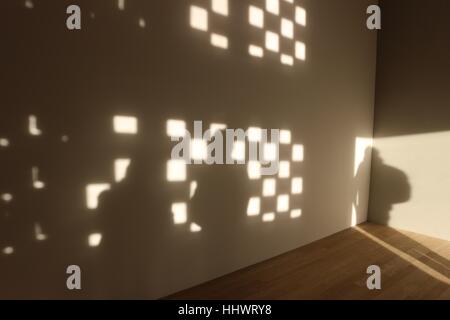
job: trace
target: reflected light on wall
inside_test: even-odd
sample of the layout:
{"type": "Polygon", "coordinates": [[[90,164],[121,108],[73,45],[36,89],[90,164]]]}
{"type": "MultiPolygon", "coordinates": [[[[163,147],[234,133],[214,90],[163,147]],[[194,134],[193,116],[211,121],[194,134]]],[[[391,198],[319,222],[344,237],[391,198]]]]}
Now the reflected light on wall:
{"type": "Polygon", "coordinates": [[[198,185],[197,181],[192,181],[190,184],[190,199],[192,199],[195,195],[196,191],[198,187],[198,185]]]}
{"type": "Polygon", "coordinates": [[[13,199],[13,195],[9,193],[5,193],[0,196],[1,200],[7,203],[11,202],[13,199]]]}
{"type": "Polygon", "coordinates": [[[300,194],[302,194],[303,190],[303,179],[300,177],[296,178],[293,178],[291,184],[291,193],[295,195],[300,194]]]}
{"type": "Polygon", "coordinates": [[[121,11],[125,9],[125,0],[117,0],[117,5],[119,10],[121,10],[121,11]]]}
{"type": "Polygon", "coordinates": [[[207,142],[202,139],[193,139],[191,140],[190,149],[190,153],[191,159],[196,160],[206,160],[207,158],[207,142]]]}
{"type": "Polygon", "coordinates": [[[274,179],[265,179],[263,182],[263,196],[266,197],[271,197],[275,196],[276,192],[276,180],[274,179]]]}
{"type": "Polygon", "coordinates": [[[277,197],[277,212],[283,213],[289,211],[289,195],[281,195],[277,197]]]}
{"type": "Polygon", "coordinates": [[[290,20],[283,18],[282,17],[281,24],[281,35],[289,39],[293,39],[294,35],[294,23],[290,20]]]}
{"type": "Polygon", "coordinates": [[[190,231],[193,233],[197,233],[201,231],[202,229],[200,225],[199,227],[199,225],[195,223],[191,223],[190,226],[190,231]]]}
{"type": "Polygon", "coordinates": [[[358,170],[360,166],[363,162],[364,161],[367,148],[372,148],[373,146],[373,139],[371,138],[367,138],[357,137],[355,141],[355,145],[354,166],[354,177],[356,177],[358,170]]]}
{"type": "Polygon", "coordinates": [[[39,180],[39,168],[37,167],[32,167],[32,184],[34,189],[41,189],[45,188],[45,184],[43,181],[39,180]]]}
{"type": "Polygon", "coordinates": [[[99,201],[98,201],[101,194],[111,188],[110,184],[106,183],[101,183],[99,184],[89,184],[86,188],[86,200],[87,208],[93,210],[98,208],[99,201]]]}
{"type": "Polygon", "coordinates": [[[266,143],[263,148],[263,152],[264,160],[267,161],[273,161],[277,160],[278,157],[277,152],[278,154],[278,149],[276,144],[274,143],[266,143]]]}
{"type": "Polygon", "coordinates": [[[291,211],[290,216],[293,219],[300,218],[302,214],[302,210],[300,209],[295,209],[291,211]]]}
{"type": "Polygon", "coordinates": [[[186,125],[185,121],[179,120],[168,120],[166,124],[166,129],[167,135],[173,138],[180,138],[185,136],[186,134],[186,125]]]}
{"type": "Polygon", "coordinates": [[[127,170],[131,162],[131,159],[116,159],[114,162],[114,172],[115,182],[120,182],[124,179],[125,179],[127,172],[127,170]]]}
{"type": "Polygon", "coordinates": [[[167,163],[167,180],[170,182],[181,182],[186,180],[186,164],[184,160],[169,160],[167,163]]]}
{"type": "Polygon", "coordinates": [[[306,26],[306,13],[305,9],[302,8],[297,6],[295,10],[295,19],[296,23],[302,26],[306,26]]]}
{"type": "Polygon", "coordinates": [[[249,54],[254,57],[261,58],[265,55],[264,54],[263,48],[260,47],[255,45],[250,45],[249,48],[249,54]]]}
{"type": "Polygon", "coordinates": [[[292,161],[295,162],[302,162],[304,159],[304,149],[303,145],[293,145],[292,152],[292,161]]]}
{"type": "Polygon", "coordinates": [[[302,61],[306,60],[306,48],[304,43],[299,41],[296,41],[295,44],[295,56],[298,60],[302,60],[302,61]]]}
{"type": "Polygon", "coordinates": [[[264,14],[263,10],[254,6],[250,6],[249,9],[249,21],[250,25],[260,28],[263,28],[264,26],[264,14]]]}
{"type": "Polygon", "coordinates": [[[113,124],[114,130],[116,133],[123,134],[137,134],[138,132],[138,126],[137,119],[136,117],[126,116],[114,116],[113,120],[113,124]]]}
{"type": "Polygon", "coordinates": [[[210,39],[211,45],[212,45],[219,48],[226,49],[228,48],[228,38],[225,36],[214,33],[212,33],[210,39]]]}
{"type": "Polygon", "coordinates": [[[10,246],[6,246],[8,247],[3,248],[2,253],[5,255],[9,255],[13,254],[15,250],[14,251],[14,247],[10,246]]]}
{"type": "Polygon", "coordinates": [[[280,7],[279,0],[266,0],[266,10],[271,13],[275,15],[278,15],[280,11],[280,7]]]}
{"type": "Polygon", "coordinates": [[[279,166],[279,178],[289,178],[290,176],[290,162],[286,161],[280,161],[279,166]]]}
{"type": "Polygon", "coordinates": [[[261,163],[257,161],[249,161],[247,170],[248,172],[248,177],[252,180],[256,180],[261,178],[261,163]]]}
{"type": "Polygon", "coordinates": [[[185,203],[173,203],[171,209],[173,216],[173,220],[175,224],[185,224],[187,221],[187,204],[185,203]]]}
{"type": "Polygon", "coordinates": [[[37,241],[44,241],[48,238],[46,234],[43,233],[41,225],[38,223],[37,222],[34,226],[34,230],[35,238],[37,241]]]}
{"type": "Polygon", "coordinates": [[[275,33],[270,31],[266,31],[265,36],[265,45],[267,49],[274,52],[278,52],[279,50],[279,38],[278,34],[275,33]]]}
{"type": "Polygon", "coordinates": [[[139,18],[138,23],[139,27],[144,28],[146,27],[146,22],[144,18],[139,18]]]}
{"type": "Polygon", "coordinates": [[[25,8],[29,9],[33,9],[34,8],[34,4],[32,0],[27,0],[24,2],[25,8]]]}
{"type": "Polygon", "coordinates": [[[245,142],[240,141],[236,141],[233,143],[232,158],[233,159],[237,161],[244,161],[246,156],[246,149],[245,142]]]}
{"type": "Polygon", "coordinates": [[[102,234],[100,233],[92,233],[94,234],[90,234],[88,238],[88,243],[90,247],[98,247],[100,245],[102,238],[102,234]]]}
{"type": "Polygon", "coordinates": [[[281,130],[280,133],[280,143],[283,144],[290,144],[291,142],[291,131],[287,130],[281,130]]]}
{"type": "Polygon", "coordinates": [[[253,197],[249,199],[247,210],[247,215],[250,216],[257,216],[260,214],[261,200],[259,197],[253,197]]]}
{"type": "Polygon", "coordinates": [[[228,16],[229,10],[228,0],[212,0],[212,8],[213,12],[224,16],[228,16]]]}
{"type": "Polygon", "coordinates": [[[28,121],[29,119],[29,133],[34,136],[38,136],[42,134],[42,131],[38,128],[37,121],[37,117],[33,115],[30,115],[28,121]]]}
{"type": "Polygon", "coordinates": [[[267,213],[263,214],[262,218],[263,222],[273,222],[275,219],[275,214],[273,213],[267,213]]]}
{"type": "Polygon", "coordinates": [[[290,66],[293,66],[294,64],[294,60],[292,56],[284,54],[281,54],[280,59],[282,64],[290,66]]]}
{"type": "Polygon", "coordinates": [[[9,139],[5,138],[0,138],[0,147],[5,147],[3,148],[9,147],[10,143],[9,139]]]}
{"type": "Polygon", "coordinates": [[[192,28],[203,31],[207,31],[208,29],[208,13],[205,9],[195,6],[191,6],[190,9],[190,24],[192,28]]]}

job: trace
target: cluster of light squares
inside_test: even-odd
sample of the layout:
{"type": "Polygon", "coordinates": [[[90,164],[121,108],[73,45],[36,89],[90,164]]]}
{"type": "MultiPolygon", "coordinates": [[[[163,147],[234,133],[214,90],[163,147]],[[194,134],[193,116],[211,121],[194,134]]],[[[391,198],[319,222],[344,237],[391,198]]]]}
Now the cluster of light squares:
{"type": "MultiPolygon", "coordinates": [[[[249,198],[247,209],[247,215],[254,217],[262,215],[262,222],[273,222],[276,218],[276,213],[281,214],[289,213],[291,219],[296,219],[302,216],[302,210],[298,208],[291,209],[291,197],[300,196],[303,192],[303,177],[291,177],[292,173],[291,166],[301,163],[304,159],[304,147],[300,144],[292,144],[291,131],[287,130],[280,130],[280,148],[283,146],[291,149],[291,158],[288,160],[279,160],[279,169],[277,177],[262,177],[261,172],[261,163],[257,161],[250,161],[248,165],[248,175],[250,180],[262,180],[262,195],[249,198]],[[276,203],[273,207],[276,212],[263,212],[262,203],[264,198],[273,198],[276,203]],[[277,192],[277,185],[290,183],[290,194],[280,193],[277,192]]],[[[276,159],[277,147],[274,143],[267,143],[262,145],[264,160],[272,161],[276,159]]],[[[261,138],[259,133],[261,129],[257,128],[250,128],[248,131],[249,141],[260,141],[261,138]]]]}
{"type": "Polygon", "coordinates": [[[229,13],[229,0],[209,0],[209,6],[205,8],[198,6],[194,5],[190,6],[190,26],[194,29],[208,33],[210,38],[210,42],[212,46],[223,49],[228,49],[229,44],[228,41],[228,37],[222,34],[210,31],[210,21],[211,17],[215,16],[220,17],[227,17],[229,13]]]}
{"type": "Polygon", "coordinates": [[[306,60],[306,48],[305,43],[296,39],[296,27],[306,27],[306,13],[305,9],[295,4],[295,0],[265,0],[264,8],[253,5],[249,5],[248,20],[249,24],[254,28],[261,29],[264,33],[264,45],[250,44],[248,50],[249,54],[254,57],[260,58],[264,57],[265,51],[280,54],[280,62],[285,65],[293,66],[295,59],[302,61],[306,60]],[[283,39],[293,42],[294,53],[281,52],[280,43],[283,39]],[[278,30],[268,30],[266,19],[275,19],[280,21],[276,24],[279,25],[278,30]],[[280,7],[286,5],[292,8],[290,16],[282,17],[280,7]]]}

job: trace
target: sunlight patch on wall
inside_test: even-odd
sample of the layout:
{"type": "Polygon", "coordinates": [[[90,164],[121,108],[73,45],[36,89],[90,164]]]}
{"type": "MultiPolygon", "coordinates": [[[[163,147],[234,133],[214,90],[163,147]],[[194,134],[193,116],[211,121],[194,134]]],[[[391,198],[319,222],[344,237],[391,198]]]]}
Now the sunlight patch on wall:
{"type": "Polygon", "coordinates": [[[39,178],[39,168],[37,167],[32,167],[32,185],[34,189],[41,189],[45,188],[45,183],[41,180],[39,178]]]}
{"type": "Polygon", "coordinates": [[[265,36],[265,45],[266,49],[270,51],[277,52],[279,51],[279,35],[271,31],[266,31],[265,36]]]}
{"type": "Polygon", "coordinates": [[[300,7],[297,6],[295,10],[295,19],[296,23],[300,25],[305,27],[306,25],[306,11],[304,8],[300,7]]]}
{"type": "Polygon", "coordinates": [[[295,162],[302,162],[304,159],[304,149],[303,145],[299,145],[297,144],[292,146],[292,161],[295,162]]]}
{"type": "Polygon", "coordinates": [[[2,250],[2,253],[5,255],[9,255],[13,254],[15,250],[14,251],[14,247],[10,246],[6,246],[8,247],[4,247],[2,250]]]}
{"type": "Polygon", "coordinates": [[[186,172],[186,164],[184,160],[169,160],[167,163],[167,180],[170,182],[181,182],[186,180],[187,173],[186,172]]]}
{"type": "Polygon", "coordinates": [[[280,161],[279,164],[279,178],[285,179],[290,177],[290,162],[288,161],[280,161]]]}
{"type": "Polygon", "coordinates": [[[280,143],[283,144],[291,144],[291,131],[287,130],[281,130],[280,133],[280,143]]]}
{"type": "Polygon", "coordinates": [[[232,158],[233,160],[240,161],[245,161],[246,155],[246,147],[245,142],[240,141],[236,141],[233,143],[232,158]]]}
{"type": "Polygon", "coordinates": [[[224,16],[228,16],[229,11],[228,7],[229,8],[228,0],[212,0],[212,8],[213,12],[224,16]]]}
{"type": "Polygon", "coordinates": [[[35,136],[39,136],[43,133],[42,132],[38,127],[37,121],[37,117],[33,115],[30,115],[28,119],[29,125],[29,131],[30,135],[35,136]]]}
{"type": "Polygon", "coordinates": [[[288,212],[289,210],[289,195],[281,195],[277,197],[277,212],[281,213],[288,212]]]}
{"type": "Polygon", "coordinates": [[[117,0],[117,5],[119,10],[123,11],[125,8],[125,0],[117,0]]]}
{"type": "Polygon", "coordinates": [[[213,33],[212,33],[210,37],[210,39],[211,45],[212,45],[219,48],[226,49],[228,48],[228,38],[225,36],[219,34],[213,33]]]}
{"type": "Polygon", "coordinates": [[[263,222],[273,222],[275,219],[275,214],[273,213],[267,213],[263,214],[262,218],[263,222]]]}
{"type": "Polygon", "coordinates": [[[253,197],[249,199],[247,210],[247,215],[250,216],[257,216],[260,214],[261,200],[259,197],[253,197]]]}
{"type": "Polygon", "coordinates": [[[10,146],[10,142],[9,139],[5,138],[0,138],[0,147],[6,148],[10,146]]]}
{"type": "Polygon", "coordinates": [[[360,166],[364,161],[368,147],[370,150],[373,146],[373,139],[371,138],[365,138],[357,137],[355,141],[355,145],[354,166],[354,177],[356,177],[358,170],[360,166]]]}
{"type": "Polygon", "coordinates": [[[111,189],[111,185],[107,183],[98,183],[96,184],[91,184],[87,185],[86,190],[86,200],[87,208],[93,210],[97,209],[99,204],[99,198],[102,193],[111,189]]]}
{"type": "Polygon", "coordinates": [[[201,231],[202,229],[200,225],[199,227],[199,225],[195,223],[191,223],[190,226],[190,231],[193,233],[197,233],[201,231]]]}
{"type": "Polygon", "coordinates": [[[113,119],[113,123],[114,131],[119,134],[128,134],[133,135],[138,133],[138,121],[136,117],[126,116],[114,116],[113,119]]]}
{"type": "Polygon", "coordinates": [[[173,138],[181,138],[185,136],[186,134],[186,125],[185,121],[179,120],[172,120],[172,119],[167,121],[166,125],[166,129],[167,135],[173,138]]]}
{"type": "Polygon", "coordinates": [[[266,197],[272,197],[276,195],[276,179],[264,179],[263,184],[263,196],[266,197]]]}
{"type": "Polygon", "coordinates": [[[114,178],[116,183],[120,182],[124,179],[126,178],[128,168],[131,162],[131,159],[127,159],[126,158],[122,159],[116,159],[114,162],[114,178]]]}
{"type": "Polygon", "coordinates": [[[301,217],[302,215],[302,210],[300,209],[295,209],[291,211],[290,215],[291,219],[296,219],[301,217]]]}
{"type": "Polygon", "coordinates": [[[249,21],[250,25],[254,26],[258,28],[263,28],[264,26],[264,14],[263,10],[257,7],[251,5],[249,8],[249,21]]]}
{"type": "Polygon", "coordinates": [[[35,240],[39,241],[43,241],[47,240],[48,236],[45,234],[43,232],[41,225],[39,223],[35,223],[34,226],[34,232],[35,240]]]}
{"type": "Polygon", "coordinates": [[[208,11],[200,7],[195,6],[191,6],[190,9],[190,24],[192,28],[203,31],[207,31],[208,29],[208,11]]]}
{"type": "Polygon", "coordinates": [[[102,238],[102,234],[100,233],[92,233],[94,234],[90,234],[88,238],[88,243],[90,247],[98,247],[100,245],[102,238]]]}
{"type": "Polygon", "coordinates": [[[283,18],[281,20],[281,35],[289,39],[293,39],[294,35],[294,24],[291,20],[283,18]]]}
{"type": "Polygon", "coordinates": [[[187,221],[187,204],[185,203],[173,203],[172,206],[171,210],[173,215],[173,220],[175,224],[185,224],[187,221]]]}
{"type": "Polygon", "coordinates": [[[0,197],[2,201],[6,202],[7,203],[11,202],[13,199],[13,195],[9,193],[3,193],[0,197]]]}
{"type": "Polygon", "coordinates": [[[210,126],[210,132],[212,137],[216,132],[223,130],[224,130],[228,127],[227,126],[226,124],[216,123],[212,123],[210,126]]]}
{"type": "Polygon", "coordinates": [[[189,196],[191,200],[195,195],[196,191],[198,187],[198,185],[197,181],[192,181],[190,184],[190,189],[189,196]]]}
{"type": "Polygon", "coordinates": [[[247,168],[248,173],[248,177],[252,180],[262,179],[261,178],[261,163],[258,161],[249,161],[248,164],[248,170],[247,168]]]}
{"type": "Polygon", "coordinates": [[[192,139],[191,142],[190,149],[190,153],[191,159],[195,160],[200,161],[206,160],[208,155],[207,150],[207,143],[205,140],[201,139],[192,139]]]}
{"type": "Polygon", "coordinates": [[[279,15],[280,9],[280,7],[279,0],[266,0],[266,10],[271,13],[275,15],[279,15]]]}
{"type": "Polygon", "coordinates": [[[250,45],[249,48],[249,53],[250,55],[255,57],[262,58],[264,55],[263,47],[262,49],[261,47],[254,45],[250,45]]]}
{"type": "Polygon", "coordinates": [[[32,0],[25,0],[24,4],[25,8],[29,9],[33,9],[34,8],[34,4],[32,0]]]}
{"type": "Polygon", "coordinates": [[[139,27],[141,28],[145,28],[146,26],[146,22],[144,18],[139,18],[138,23],[139,27]]]}
{"type": "Polygon", "coordinates": [[[291,193],[294,195],[302,194],[303,190],[303,179],[300,177],[296,177],[298,178],[293,178],[291,184],[291,193]]]}

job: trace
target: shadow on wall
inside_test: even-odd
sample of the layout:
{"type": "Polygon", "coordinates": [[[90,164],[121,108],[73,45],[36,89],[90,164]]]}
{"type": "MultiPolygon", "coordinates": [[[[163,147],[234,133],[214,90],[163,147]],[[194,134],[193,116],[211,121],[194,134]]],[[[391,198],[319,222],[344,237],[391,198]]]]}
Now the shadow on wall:
{"type": "Polygon", "coordinates": [[[380,224],[387,225],[390,219],[391,210],[395,204],[404,203],[409,201],[411,197],[411,186],[407,175],[399,169],[385,164],[378,150],[374,148],[372,151],[372,176],[376,176],[376,179],[372,179],[371,184],[371,193],[368,217],[368,221],[380,224]]]}

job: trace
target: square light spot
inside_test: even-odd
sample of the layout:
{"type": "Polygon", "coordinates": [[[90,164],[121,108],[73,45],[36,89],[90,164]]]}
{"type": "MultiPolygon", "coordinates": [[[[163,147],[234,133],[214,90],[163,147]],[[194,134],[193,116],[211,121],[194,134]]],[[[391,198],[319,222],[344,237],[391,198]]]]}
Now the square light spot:
{"type": "Polygon", "coordinates": [[[168,120],[166,124],[166,131],[168,136],[175,138],[180,138],[185,136],[186,134],[186,125],[185,121],[179,120],[168,120]]]}
{"type": "Polygon", "coordinates": [[[131,159],[116,159],[114,163],[114,170],[115,182],[119,182],[126,178],[127,170],[131,162],[131,159]]]}
{"type": "Polygon", "coordinates": [[[250,198],[247,209],[247,215],[250,216],[256,216],[260,214],[260,198],[256,197],[251,197],[253,198],[250,198]]]}
{"type": "Polygon", "coordinates": [[[96,247],[100,245],[102,238],[102,234],[100,233],[92,233],[94,234],[90,234],[88,238],[88,243],[90,247],[96,247]]]}
{"type": "Polygon", "coordinates": [[[250,55],[258,58],[262,58],[264,55],[263,47],[262,49],[261,47],[254,45],[249,45],[249,53],[250,55]]]}
{"type": "Polygon", "coordinates": [[[93,210],[98,208],[99,200],[100,195],[105,191],[110,190],[110,184],[106,183],[103,183],[99,184],[91,184],[87,185],[86,190],[86,200],[87,208],[93,210]]]}
{"type": "Polygon", "coordinates": [[[280,9],[279,0],[266,0],[266,10],[271,13],[277,15],[279,14],[280,9]]]}
{"type": "Polygon", "coordinates": [[[303,190],[303,179],[300,177],[296,177],[298,178],[293,178],[291,184],[291,193],[295,195],[300,194],[302,194],[303,190]]]}
{"type": "Polygon", "coordinates": [[[219,48],[226,49],[228,48],[228,38],[225,36],[213,33],[212,32],[210,39],[211,44],[214,46],[219,48]]]}
{"type": "Polygon", "coordinates": [[[186,164],[184,160],[169,160],[167,163],[167,180],[170,182],[181,182],[186,180],[186,164]]]}
{"type": "Polygon", "coordinates": [[[291,142],[291,131],[287,130],[281,130],[280,133],[280,143],[283,144],[290,144],[291,142]]]}
{"type": "Polygon", "coordinates": [[[279,178],[289,178],[290,176],[290,162],[288,161],[280,161],[279,166],[279,178]]]}
{"type": "Polygon", "coordinates": [[[278,159],[278,151],[277,144],[273,143],[266,143],[263,148],[263,152],[264,160],[267,161],[274,161],[278,159]]]}
{"type": "Polygon", "coordinates": [[[267,213],[263,214],[262,218],[263,222],[271,222],[275,220],[275,214],[273,213],[267,213]]]}
{"type": "Polygon", "coordinates": [[[260,162],[256,161],[249,161],[248,166],[248,177],[252,180],[260,179],[261,177],[261,166],[260,162]]]}
{"type": "Polygon", "coordinates": [[[270,31],[266,31],[265,36],[265,45],[268,51],[269,50],[274,52],[278,52],[279,50],[279,35],[275,33],[270,31]]]}
{"type": "Polygon", "coordinates": [[[262,128],[250,127],[247,132],[248,140],[251,142],[260,142],[262,137],[262,128]]]}
{"type": "Polygon", "coordinates": [[[290,214],[290,218],[295,219],[300,218],[302,214],[302,210],[300,209],[295,209],[293,210],[292,210],[290,214]]]}
{"type": "Polygon", "coordinates": [[[202,229],[200,225],[199,227],[199,225],[195,223],[191,223],[190,226],[190,231],[193,233],[197,233],[201,231],[202,229]]]}
{"type": "Polygon", "coordinates": [[[272,197],[276,195],[276,180],[274,179],[265,179],[263,182],[263,196],[266,197],[272,197]]]}
{"type": "Polygon", "coordinates": [[[300,25],[302,26],[306,26],[306,10],[301,7],[296,6],[295,11],[295,22],[300,25]]]}
{"type": "Polygon", "coordinates": [[[250,25],[260,28],[263,28],[264,26],[264,14],[263,10],[257,7],[253,6],[249,6],[249,21],[250,25]]]}
{"type": "Polygon", "coordinates": [[[10,144],[10,143],[9,139],[5,138],[0,138],[0,147],[4,147],[5,148],[9,146],[10,144]]]}
{"type": "Polygon", "coordinates": [[[303,145],[300,145],[296,144],[298,145],[293,145],[292,152],[292,160],[295,162],[302,162],[304,159],[304,149],[303,145]]]}
{"type": "Polygon", "coordinates": [[[190,24],[192,28],[203,31],[207,31],[208,29],[208,11],[200,7],[195,6],[191,6],[190,9],[190,24]]]}
{"type": "Polygon", "coordinates": [[[207,144],[205,140],[201,139],[192,139],[191,142],[190,153],[191,159],[196,160],[206,160],[207,156],[207,144]]]}
{"type": "Polygon", "coordinates": [[[138,132],[138,122],[136,117],[126,116],[114,116],[113,120],[113,124],[114,130],[116,133],[123,134],[137,134],[138,132]]]}
{"type": "Polygon", "coordinates": [[[284,54],[281,54],[281,58],[280,59],[282,64],[292,66],[294,65],[294,60],[292,56],[284,54]]]}
{"type": "Polygon", "coordinates": [[[303,61],[306,59],[306,51],[305,44],[302,42],[296,41],[295,46],[295,57],[300,60],[304,60],[303,61]]]}
{"type": "Polygon", "coordinates": [[[277,197],[277,212],[281,213],[288,212],[289,210],[289,195],[281,195],[277,197]]]}
{"type": "Polygon", "coordinates": [[[246,153],[246,149],[245,142],[241,141],[236,141],[233,143],[232,158],[233,160],[240,161],[245,161],[246,153]]]}
{"type": "Polygon", "coordinates": [[[293,39],[294,35],[294,23],[290,20],[283,18],[281,20],[281,32],[282,36],[287,37],[285,38],[293,39]]]}
{"type": "Polygon", "coordinates": [[[212,11],[216,13],[224,16],[228,16],[229,10],[228,0],[212,0],[212,11]]]}
{"type": "Polygon", "coordinates": [[[175,224],[183,224],[187,222],[187,204],[185,203],[173,203],[171,209],[173,216],[173,220],[175,224]]]}

